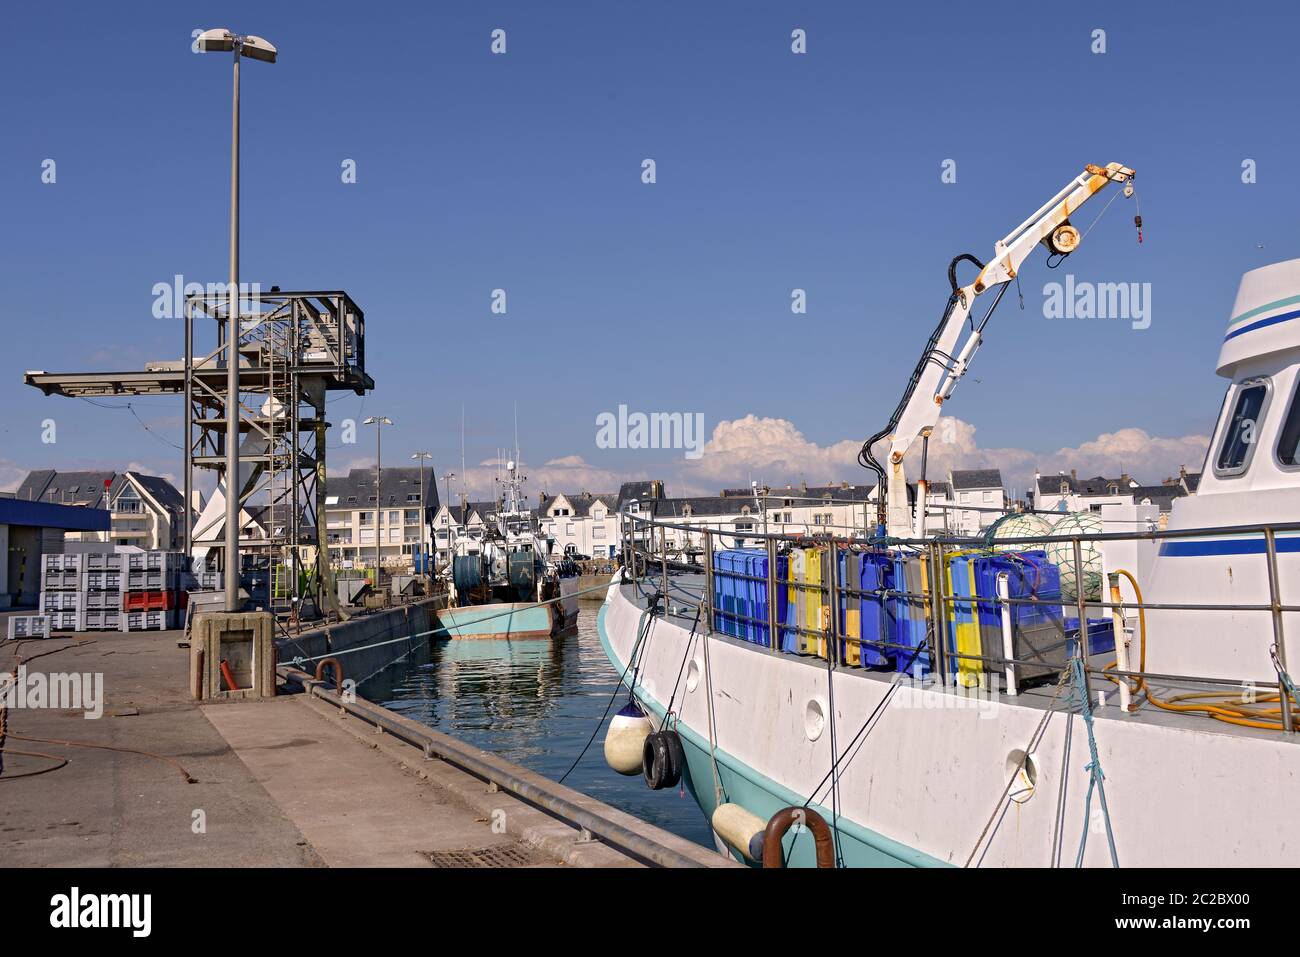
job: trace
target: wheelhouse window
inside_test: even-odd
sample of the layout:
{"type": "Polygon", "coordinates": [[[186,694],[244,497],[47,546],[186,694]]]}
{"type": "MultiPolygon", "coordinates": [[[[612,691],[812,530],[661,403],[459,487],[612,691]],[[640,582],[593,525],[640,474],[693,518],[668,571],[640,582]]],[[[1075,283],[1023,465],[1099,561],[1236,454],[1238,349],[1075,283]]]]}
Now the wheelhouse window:
{"type": "Polygon", "coordinates": [[[1300,380],[1298,380],[1287,415],[1281,430],[1277,451],[1278,459],[1283,466],[1294,467],[1300,465],[1300,380]]]}
{"type": "Polygon", "coordinates": [[[1227,423],[1215,465],[1216,474],[1227,476],[1240,475],[1246,471],[1258,436],[1262,413],[1267,402],[1269,389],[1268,380],[1254,379],[1243,382],[1238,388],[1231,416],[1227,423]]]}

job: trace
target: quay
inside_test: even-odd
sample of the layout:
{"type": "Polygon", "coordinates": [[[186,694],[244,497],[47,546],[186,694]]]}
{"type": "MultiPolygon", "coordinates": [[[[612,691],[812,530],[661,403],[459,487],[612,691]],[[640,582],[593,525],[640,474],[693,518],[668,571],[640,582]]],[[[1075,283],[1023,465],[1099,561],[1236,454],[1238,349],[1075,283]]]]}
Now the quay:
{"type": "MultiPolygon", "coordinates": [[[[28,675],[102,675],[102,716],[88,721],[79,709],[9,707],[4,713],[3,772],[0,776],[0,857],[10,866],[547,867],[739,866],[727,858],[494,755],[469,746],[356,696],[344,696],[290,662],[280,664],[277,697],[262,700],[205,702],[193,700],[188,690],[188,652],[177,647],[180,631],[72,633],[0,643],[0,670],[9,675],[22,662],[28,675]]],[[[360,679],[407,655],[428,654],[427,638],[396,639],[421,632],[432,601],[387,609],[281,639],[280,662],[331,653],[360,679]]]]}

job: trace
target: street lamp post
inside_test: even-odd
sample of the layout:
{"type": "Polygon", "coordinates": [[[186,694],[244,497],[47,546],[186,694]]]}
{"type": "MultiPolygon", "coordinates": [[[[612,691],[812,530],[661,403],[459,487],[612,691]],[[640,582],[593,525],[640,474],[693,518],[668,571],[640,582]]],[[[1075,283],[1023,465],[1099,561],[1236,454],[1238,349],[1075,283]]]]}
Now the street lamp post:
{"type": "Polygon", "coordinates": [[[381,442],[382,426],[387,425],[393,425],[392,420],[385,416],[371,416],[364,420],[363,424],[372,424],[376,426],[377,457],[376,470],[376,572],[374,585],[377,593],[380,583],[381,556],[384,506],[382,499],[382,447],[381,442]]]}
{"type": "Polygon", "coordinates": [[[217,28],[201,33],[196,45],[200,52],[233,52],[233,68],[231,182],[229,265],[229,303],[225,327],[227,372],[225,476],[226,480],[225,561],[224,587],[226,611],[238,611],[239,557],[238,551],[240,495],[238,475],[239,463],[239,380],[238,345],[240,330],[238,280],[239,264],[239,143],[240,121],[240,57],[275,63],[277,49],[263,38],[251,35],[238,35],[225,28],[217,28]]]}
{"type": "Polygon", "coordinates": [[[424,461],[432,458],[431,453],[424,451],[413,452],[410,458],[419,460],[419,520],[420,534],[419,550],[422,558],[427,556],[425,539],[426,525],[426,516],[424,496],[423,473],[424,461]]]}

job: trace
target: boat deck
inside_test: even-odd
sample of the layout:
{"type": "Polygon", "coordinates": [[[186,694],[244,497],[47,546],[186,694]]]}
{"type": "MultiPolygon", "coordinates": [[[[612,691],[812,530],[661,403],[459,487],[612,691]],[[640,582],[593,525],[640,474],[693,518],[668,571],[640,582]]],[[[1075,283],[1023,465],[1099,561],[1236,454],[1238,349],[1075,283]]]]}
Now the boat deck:
{"type": "MultiPolygon", "coordinates": [[[[1248,727],[1214,719],[1205,714],[1167,711],[1147,702],[1145,694],[1137,695],[1138,710],[1127,714],[1118,709],[1118,690],[1112,683],[1092,675],[1094,697],[1099,689],[1105,691],[1104,704],[1099,707],[1094,700],[1093,714],[1096,719],[1136,722],[1157,727],[1178,728],[1243,737],[1278,740],[1278,731],[1248,727]]],[[[697,607],[706,588],[706,577],[701,573],[670,573],[667,620],[689,632],[695,624],[697,607]]],[[[1022,689],[1015,697],[998,692],[996,699],[1004,703],[1043,710],[1054,709],[1077,714],[1080,708],[1074,696],[1057,695],[1057,686],[1054,682],[1022,689]]],[[[741,647],[752,653],[777,657],[802,666],[826,670],[827,664],[823,658],[790,654],[713,631],[710,639],[741,647]]],[[[1191,692],[1232,692],[1232,686],[1191,681],[1173,684],[1151,681],[1151,685],[1163,699],[1172,694],[1191,692]]],[[[835,672],[853,679],[889,684],[898,678],[897,672],[836,665],[835,672]]],[[[645,608],[660,580],[619,585],[622,594],[637,607],[645,608]]],[[[921,680],[923,688],[956,696],[971,693],[955,686],[941,686],[930,675],[921,680]]],[[[1100,669],[1114,660],[1114,653],[1092,655],[1089,660],[1090,668],[1100,669]]],[[[1294,743],[1298,736],[1292,735],[1285,738],[1294,743]]]]}

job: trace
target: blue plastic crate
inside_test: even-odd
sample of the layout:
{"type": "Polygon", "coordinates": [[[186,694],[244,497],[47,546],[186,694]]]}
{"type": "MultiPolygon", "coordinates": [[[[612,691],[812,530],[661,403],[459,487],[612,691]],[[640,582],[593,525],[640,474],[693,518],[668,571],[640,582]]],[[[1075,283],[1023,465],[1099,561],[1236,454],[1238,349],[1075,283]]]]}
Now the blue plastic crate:
{"type": "MultiPolygon", "coordinates": [[[[1059,602],[1061,598],[1059,568],[1048,560],[1044,551],[1000,552],[973,559],[977,595],[980,599],[976,604],[982,635],[1001,635],[1002,624],[1001,609],[997,599],[997,579],[1000,574],[1007,573],[1009,597],[1013,599],[1030,599],[1059,602]]],[[[1062,621],[1062,614],[1060,606],[1010,604],[1012,629],[1062,621]]]]}
{"type": "MultiPolygon", "coordinates": [[[[896,631],[896,643],[910,650],[894,649],[895,667],[922,677],[930,673],[931,665],[927,642],[928,637],[926,603],[923,597],[912,598],[896,595],[891,598],[896,631]]],[[[918,595],[922,593],[921,559],[918,554],[894,553],[892,559],[892,590],[918,595]]]]}
{"type": "MultiPolygon", "coordinates": [[[[765,646],[769,644],[768,609],[766,582],[768,563],[766,551],[761,549],[730,549],[714,552],[714,631],[765,646]]],[[[784,621],[786,601],[784,590],[778,586],[777,621],[784,621]]],[[[776,573],[779,580],[786,576],[785,556],[778,556],[776,573]]]]}
{"type": "MultiPolygon", "coordinates": [[[[1115,652],[1115,638],[1112,618],[1088,618],[1088,649],[1091,654],[1110,653],[1115,652]]],[[[1066,657],[1071,657],[1077,653],[1077,644],[1079,633],[1078,617],[1066,618],[1063,623],[1066,635],[1066,657]]]]}
{"type": "MultiPolygon", "coordinates": [[[[838,556],[840,589],[855,589],[868,594],[852,595],[841,593],[839,605],[839,630],[841,635],[849,635],[848,612],[854,610],[858,611],[860,644],[860,666],[865,667],[892,667],[895,651],[890,645],[898,643],[895,600],[878,593],[893,588],[894,563],[888,552],[842,552],[838,556]]],[[[841,638],[840,661],[851,661],[851,643],[841,638]]]]}

